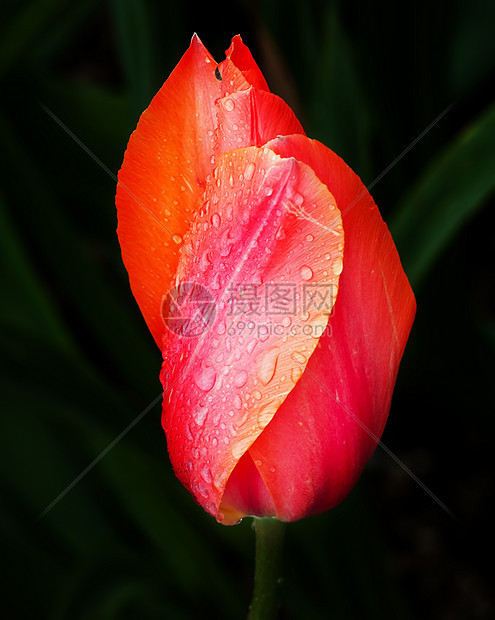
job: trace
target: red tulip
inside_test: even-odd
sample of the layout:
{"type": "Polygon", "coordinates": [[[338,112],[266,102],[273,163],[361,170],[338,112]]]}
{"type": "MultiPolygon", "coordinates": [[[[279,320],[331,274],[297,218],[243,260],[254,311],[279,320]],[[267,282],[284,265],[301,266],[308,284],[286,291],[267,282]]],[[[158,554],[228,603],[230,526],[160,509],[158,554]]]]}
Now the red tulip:
{"type": "Polygon", "coordinates": [[[164,387],[163,424],[174,471],[199,504],[222,523],[233,524],[245,515],[270,516],[289,521],[325,511],[339,503],[352,489],[384,430],[397,372],[415,312],[414,298],[389,232],[363,183],[337,155],[315,140],[308,139],[291,109],[270,90],[242,39],[235,36],[223,62],[218,65],[195,35],[189,48],[141,118],[127,148],[117,187],[118,234],[133,293],[163,356],[161,379],[164,387]]]}

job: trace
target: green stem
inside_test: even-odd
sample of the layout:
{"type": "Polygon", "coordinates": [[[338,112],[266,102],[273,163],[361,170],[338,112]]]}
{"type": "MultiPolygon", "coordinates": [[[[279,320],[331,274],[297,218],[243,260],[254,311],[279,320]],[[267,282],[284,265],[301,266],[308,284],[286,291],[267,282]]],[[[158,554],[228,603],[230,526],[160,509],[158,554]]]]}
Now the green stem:
{"type": "Polygon", "coordinates": [[[253,596],[248,615],[248,620],[272,620],[276,617],[278,609],[283,547],[285,530],[285,523],[273,518],[260,518],[254,517],[254,527],[256,535],[255,570],[255,579],[253,596]]]}

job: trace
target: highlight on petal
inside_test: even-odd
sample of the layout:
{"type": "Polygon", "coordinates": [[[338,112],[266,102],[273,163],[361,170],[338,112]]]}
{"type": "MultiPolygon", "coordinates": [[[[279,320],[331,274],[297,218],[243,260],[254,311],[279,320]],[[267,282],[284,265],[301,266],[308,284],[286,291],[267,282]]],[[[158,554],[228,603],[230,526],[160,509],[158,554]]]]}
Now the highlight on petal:
{"type": "MultiPolygon", "coordinates": [[[[333,193],[341,211],[346,242],[338,298],[328,325],[330,334],[321,338],[300,380],[278,409],[273,419],[249,450],[249,454],[266,485],[274,504],[277,518],[290,521],[325,511],[336,505],[348,494],[373,451],[385,425],[398,369],[415,312],[415,301],[389,232],[368,192],[360,180],[338,156],[316,141],[299,136],[289,136],[272,141],[269,147],[282,156],[292,156],[310,166],[319,178],[333,193]]],[[[236,492],[226,488],[226,495],[236,492]]],[[[237,485],[233,476],[229,484],[237,485]]]]}
{"type": "Polygon", "coordinates": [[[243,506],[269,506],[271,501],[264,487],[264,476],[256,478],[258,464],[242,458],[269,423],[298,381],[326,326],[337,295],[344,241],[340,217],[334,198],[309,167],[291,158],[284,159],[266,148],[250,147],[231,151],[221,156],[207,182],[203,199],[185,241],[177,271],[177,288],[191,282],[205,287],[215,299],[215,317],[199,338],[184,338],[184,334],[168,332],[164,338],[162,380],[165,392],[163,420],[171,460],[177,475],[207,511],[221,519],[218,511],[229,476],[240,462],[238,475],[249,476],[257,490],[249,497],[250,490],[231,493],[222,510],[225,523],[238,521],[238,506],[228,505],[234,496],[243,497],[243,506]],[[323,305],[306,303],[317,292],[325,294],[323,305]],[[287,291],[292,293],[292,306],[287,309],[287,291]]]}

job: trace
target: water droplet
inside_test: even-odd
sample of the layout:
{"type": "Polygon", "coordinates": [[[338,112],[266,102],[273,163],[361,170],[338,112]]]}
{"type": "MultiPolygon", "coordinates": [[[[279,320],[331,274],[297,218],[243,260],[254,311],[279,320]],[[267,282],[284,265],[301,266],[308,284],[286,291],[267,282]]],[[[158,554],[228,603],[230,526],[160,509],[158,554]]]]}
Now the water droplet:
{"type": "Polygon", "coordinates": [[[300,269],[300,274],[302,279],[308,281],[306,280],[310,280],[313,276],[313,272],[309,266],[303,265],[300,269]]]}
{"type": "Polygon", "coordinates": [[[259,428],[264,429],[271,420],[276,411],[280,407],[284,400],[285,399],[279,397],[274,399],[265,405],[259,410],[258,415],[258,420],[257,420],[259,428]]]}
{"type": "Polygon", "coordinates": [[[297,362],[301,364],[302,364],[306,363],[307,359],[303,354],[297,351],[294,351],[291,355],[292,358],[297,362]]]}
{"type": "Polygon", "coordinates": [[[198,425],[199,426],[203,426],[203,425],[205,421],[208,410],[207,408],[199,408],[195,415],[195,420],[198,425]]]}
{"type": "Polygon", "coordinates": [[[246,347],[246,350],[248,354],[251,354],[255,347],[257,342],[256,338],[252,338],[248,343],[246,347]]]}
{"type": "Polygon", "coordinates": [[[214,213],[212,216],[211,221],[214,227],[218,228],[220,226],[221,220],[220,216],[218,213],[214,213]]]}
{"type": "Polygon", "coordinates": [[[212,473],[210,469],[206,466],[201,470],[201,475],[204,480],[207,484],[211,484],[213,480],[212,473]]]}
{"type": "Polygon", "coordinates": [[[335,275],[340,275],[343,269],[343,263],[342,258],[338,258],[333,262],[332,266],[332,270],[335,275]]]}
{"type": "Polygon", "coordinates": [[[215,383],[216,379],[216,373],[213,368],[209,367],[210,368],[199,369],[196,373],[194,378],[197,386],[204,391],[210,391],[213,387],[215,383]]]}
{"type": "Polygon", "coordinates": [[[277,240],[281,240],[285,238],[286,237],[285,232],[283,228],[283,226],[280,226],[277,231],[276,234],[276,238],[277,240]]]}
{"type": "Polygon", "coordinates": [[[273,193],[273,188],[269,187],[268,186],[265,190],[265,195],[267,196],[271,196],[273,193]]]}
{"type": "Polygon", "coordinates": [[[234,407],[238,409],[241,409],[242,407],[242,401],[239,395],[237,394],[234,399],[234,407]]]}
{"type": "Polygon", "coordinates": [[[263,357],[260,364],[258,365],[257,372],[259,378],[265,386],[272,380],[275,373],[277,363],[280,351],[278,347],[273,347],[266,352],[263,357]]]}
{"type": "Polygon", "coordinates": [[[299,193],[295,193],[292,198],[292,200],[296,206],[300,206],[304,201],[304,197],[300,194],[299,193]]]}
{"type": "Polygon", "coordinates": [[[312,242],[314,240],[314,236],[310,234],[308,234],[307,236],[306,234],[305,240],[308,242],[312,242]]]}
{"type": "Polygon", "coordinates": [[[242,427],[248,421],[249,417],[249,412],[246,410],[245,410],[241,417],[238,420],[236,424],[237,428],[242,427]]]}
{"type": "Polygon", "coordinates": [[[248,376],[247,372],[244,370],[240,370],[237,374],[234,379],[234,385],[239,388],[244,386],[247,382],[248,376]]]}
{"type": "Polygon", "coordinates": [[[173,235],[173,241],[177,244],[181,244],[182,242],[182,238],[181,236],[176,234],[177,235],[173,235]]]}
{"type": "Polygon", "coordinates": [[[262,397],[262,393],[258,390],[254,390],[252,396],[257,400],[261,400],[262,397]]]}
{"type": "Polygon", "coordinates": [[[233,111],[235,107],[235,104],[233,100],[231,99],[226,99],[224,103],[225,109],[228,111],[233,111]]]}
{"type": "Polygon", "coordinates": [[[204,252],[199,261],[199,266],[200,270],[204,272],[209,268],[210,264],[210,260],[208,256],[208,251],[204,252]]]}
{"type": "Polygon", "coordinates": [[[266,325],[260,325],[258,328],[258,338],[261,342],[265,342],[269,337],[269,331],[266,325]]]}
{"type": "Polygon", "coordinates": [[[302,370],[300,366],[296,366],[298,367],[293,367],[291,371],[291,379],[294,384],[298,381],[302,374],[302,370]]]}
{"type": "Polygon", "coordinates": [[[249,163],[246,167],[244,174],[245,179],[249,181],[253,178],[255,170],[255,164],[253,163],[249,163]]]}
{"type": "Polygon", "coordinates": [[[287,316],[283,318],[281,322],[284,327],[289,327],[291,324],[291,319],[287,316]]]}
{"type": "Polygon", "coordinates": [[[325,259],[328,260],[330,260],[331,259],[331,255],[328,253],[325,254],[325,259]]]}

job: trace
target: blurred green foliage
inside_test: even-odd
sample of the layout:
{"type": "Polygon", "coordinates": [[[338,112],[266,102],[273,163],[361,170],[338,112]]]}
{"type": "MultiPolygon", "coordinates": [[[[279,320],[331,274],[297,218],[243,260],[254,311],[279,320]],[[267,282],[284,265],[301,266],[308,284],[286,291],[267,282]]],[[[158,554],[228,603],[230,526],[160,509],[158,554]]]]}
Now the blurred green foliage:
{"type": "Polygon", "coordinates": [[[418,314],[401,372],[384,441],[460,518],[456,524],[379,449],[351,497],[331,512],[288,527],[286,569],[281,618],[415,618],[489,618],[494,611],[487,568],[478,554],[492,525],[486,509],[494,492],[489,454],[493,432],[494,272],[495,105],[493,101],[495,4],[476,0],[432,4],[423,0],[413,4],[279,0],[193,5],[145,0],[33,0],[3,2],[0,29],[0,266],[2,279],[1,328],[1,457],[3,605],[11,618],[244,618],[251,592],[254,542],[249,520],[232,529],[218,525],[197,506],[172,475],[160,426],[160,405],[150,411],[41,519],[36,518],[160,393],[158,374],[161,360],[130,293],[115,234],[114,181],[43,111],[42,102],[103,162],[116,174],[129,136],[141,112],[184,52],[195,30],[218,60],[234,34],[241,33],[264,71],[271,87],[295,108],[310,135],[340,153],[369,185],[451,102],[456,105],[377,183],[372,192],[391,228],[417,296],[418,314]]]}

